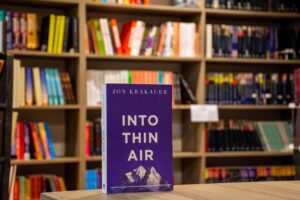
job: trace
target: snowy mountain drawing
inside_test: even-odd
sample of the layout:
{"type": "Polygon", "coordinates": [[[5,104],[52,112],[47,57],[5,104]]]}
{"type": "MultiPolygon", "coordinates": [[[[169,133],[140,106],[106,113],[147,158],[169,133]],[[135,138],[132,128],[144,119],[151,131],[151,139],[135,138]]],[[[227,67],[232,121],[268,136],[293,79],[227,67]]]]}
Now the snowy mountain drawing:
{"type": "Polygon", "coordinates": [[[139,167],[135,169],[131,172],[128,172],[124,174],[124,178],[123,180],[118,187],[114,187],[111,189],[115,192],[121,193],[128,192],[139,192],[168,191],[172,190],[172,185],[162,178],[160,174],[158,173],[154,167],[151,167],[146,170],[143,166],[139,166],[139,167]]]}

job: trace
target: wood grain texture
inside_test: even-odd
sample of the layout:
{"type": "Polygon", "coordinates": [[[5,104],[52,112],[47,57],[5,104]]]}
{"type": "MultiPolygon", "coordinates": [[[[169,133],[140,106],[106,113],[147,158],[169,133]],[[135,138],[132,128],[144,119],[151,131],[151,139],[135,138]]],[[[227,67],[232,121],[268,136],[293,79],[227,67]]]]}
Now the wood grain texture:
{"type": "Polygon", "coordinates": [[[174,191],[170,192],[144,193],[121,194],[111,195],[102,194],[100,190],[86,191],[61,192],[55,193],[45,193],[41,195],[41,200],[115,200],[179,200],[215,200],[217,199],[230,200],[234,199],[239,200],[283,200],[281,199],[299,200],[300,194],[300,181],[291,181],[289,182],[267,182],[245,183],[216,184],[188,185],[184,185],[175,186],[174,191]]]}

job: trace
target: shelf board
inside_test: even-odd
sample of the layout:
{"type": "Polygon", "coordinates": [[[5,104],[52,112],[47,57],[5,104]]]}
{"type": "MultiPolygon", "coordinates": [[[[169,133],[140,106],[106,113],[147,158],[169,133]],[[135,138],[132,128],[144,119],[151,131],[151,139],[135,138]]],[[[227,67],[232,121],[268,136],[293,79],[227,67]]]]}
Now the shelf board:
{"type": "MultiPolygon", "coordinates": [[[[174,110],[186,110],[190,109],[190,105],[186,105],[182,104],[183,105],[175,105],[171,108],[174,110]]],[[[87,106],[87,109],[90,110],[101,110],[101,105],[98,105],[94,106],[87,106]]]]}
{"type": "Polygon", "coordinates": [[[39,51],[20,50],[19,50],[8,50],[7,53],[17,57],[32,57],[49,58],[79,58],[79,53],[59,53],[61,54],[54,53],[50,53],[39,51]]]}
{"type": "Polygon", "coordinates": [[[0,1],[4,3],[8,3],[12,4],[18,3],[18,5],[33,5],[46,6],[50,7],[49,6],[53,7],[54,6],[70,6],[79,4],[79,0],[25,0],[27,1],[21,0],[2,0],[0,1]]]}
{"type": "Polygon", "coordinates": [[[86,157],[86,161],[89,162],[95,162],[102,161],[102,156],[88,156],[90,157],[86,157]]]}
{"type": "Polygon", "coordinates": [[[20,110],[18,111],[25,110],[76,110],[80,108],[80,106],[78,105],[64,105],[62,106],[26,106],[14,108],[14,110],[20,110]]]}
{"type": "Polygon", "coordinates": [[[100,60],[119,61],[143,61],[162,62],[201,62],[201,60],[202,60],[200,56],[194,57],[164,57],[146,56],[129,56],[123,55],[105,56],[97,55],[93,54],[95,55],[86,55],[87,59],[94,60],[100,60]]]}
{"type": "Polygon", "coordinates": [[[289,156],[293,156],[293,153],[291,152],[263,152],[265,151],[258,152],[251,151],[247,152],[209,152],[204,154],[206,158],[207,157],[243,157],[278,157],[289,156]]]}
{"type": "Polygon", "coordinates": [[[90,0],[86,2],[87,10],[102,11],[116,13],[136,14],[149,15],[154,15],[152,14],[161,15],[165,15],[182,16],[197,15],[201,13],[201,9],[199,8],[182,8],[173,6],[165,5],[124,5],[104,3],[96,2],[90,0]]]}
{"type": "Polygon", "coordinates": [[[219,110],[287,110],[292,109],[285,105],[218,105],[219,110]]]}
{"type": "Polygon", "coordinates": [[[262,64],[279,65],[298,65],[300,64],[300,60],[288,60],[270,59],[254,59],[248,58],[207,58],[204,60],[208,63],[226,63],[233,64],[231,63],[242,64],[262,64]]]}
{"type": "Polygon", "coordinates": [[[236,17],[251,18],[262,19],[266,19],[283,20],[300,19],[300,15],[299,13],[279,12],[258,11],[235,10],[221,9],[205,9],[205,14],[206,12],[207,17],[236,17]]]}
{"type": "Polygon", "coordinates": [[[43,165],[58,164],[73,163],[77,163],[81,160],[79,158],[75,157],[60,157],[62,158],[58,158],[50,160],[17,160],[11,160],[11,165],[43,165]]]}
{"type": "MultiPolygon", "coordinates": [[[[173,157],[174,159],[187,158],[199,158],[203,155],[201,153],[195,152],[173,152],[173,157]]],[[[86,160],[88,162],[97,162],[102,160],[102,156],[89,156],[91,157],[87,157],[86,160]]]]}
{"type": "Polygon", "coordinates": [[[174,159],[187,158],[198,158],[202,157],[202,154],[198,152],[173,152],[173,157],[174,159]]]}

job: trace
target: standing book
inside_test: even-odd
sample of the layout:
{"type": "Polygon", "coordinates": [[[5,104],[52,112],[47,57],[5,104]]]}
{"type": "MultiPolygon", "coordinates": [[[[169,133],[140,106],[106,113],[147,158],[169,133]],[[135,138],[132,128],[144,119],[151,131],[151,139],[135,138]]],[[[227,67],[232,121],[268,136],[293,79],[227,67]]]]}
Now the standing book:
{"type": "Polygon", "coordinates": [[[153,85],[105,84],[102,89],[103,93],[102,100],[102,153],[103,157],[102,162],[102,192],[110,194],[115,193],[138,192],[167,191],[171,191],[173,187],[172,133],[172,85],[153,85]]]}

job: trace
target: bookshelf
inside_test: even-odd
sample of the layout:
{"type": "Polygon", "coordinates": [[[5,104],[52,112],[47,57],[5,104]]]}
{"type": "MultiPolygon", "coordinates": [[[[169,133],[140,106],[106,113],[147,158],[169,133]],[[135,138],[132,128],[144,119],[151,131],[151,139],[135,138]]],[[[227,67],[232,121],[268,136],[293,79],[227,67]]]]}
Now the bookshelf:
{"type": "MultiPolygon", "coordinates": [[[[96,69],[110,69],[120,65],[124,69],[150,69],[167,69],[181,73],[187,79],[192,90],[195,94],[199,104],[203,104],[205,100],[205,88],[204,84],[206,72],[219,65],[225,66],[227,70],[237,69],[231,64],[251,67],[257,65],[262,66],[264,71],[269,69],[278,70],[277,66],[292,67],[299,65],[300,60],[235,59],[225,58],[205,58],[205,26],[208,21],[225,22],[238,21],[247,23],[253,19],[280,24],[280,22],[289,20],[296,21],[300,19],[300,14],[242,11],[214,10],[205,8],[203,0],[199,0],[201,8],[186,8],[172,7],[169,0],[152,0],[152,5],[125,5],[103,4],[89,0],[3,0],[0,4],[0,9],[35,12],[42,16],[52,13],[59,14],[72,14],[79,17],[79,27],[83,27],[88,19],[94,17],[115,17],[119,20],[128,21],[134,19],[140,19],[149,22],[163,22],[167,20],[195,22],[199,31],[200,51],[196,57],[190,58],[175,57],[115,56],[86,55],[84,41],[84,29],[79,29],[79,53],[50,54],[38,51],[23,51],[11,50],[7,52],[19,59],[27,65],[50,66],[60,66],[71,73],[75,83],[76,105],[54,106],[34,106],[13,108],[19,112],[21,120],[38,120],[41,115],[43,120],[50,120],[52,125],[63,129],[59,134],[65,135],[64,145],[65,156],[52,160],[46,160],[12,161],[11,164],[19,166],[20,174],[29,174],[33,172],[32,167],[37,171],[33,173],[56,173],[65,177],[67,188],[72,190],[85,188],[85,175],[86,169],[101,165],[101,156],[85,157],[85,124],[87,120],[92,120],[101,116],[101,106],[88,106],[86,102],[86,78],[87,70],[91,68],[96,69]]],[[[181,126],[179,131],[181,135],[182,151],[173,153],[176,170],[182,174],[181,183],[187,184],[198,183],[204,183],[204,169],[209,166],[209,160],[223,158],[231,159],[251,157],[252,162],[259,165],[268,164],[257,158],[282,157],[292,158],[292,153],[246,152],[220,153],[205,153],[205,145],[204,124],[190,123],[190,105],[174,105],[173,110],[173,115],[180,119],[181,126]]],[[[229,117],[233,114],[237,117],[246,117],[247,113],[259,111],[264,112],[264,116],[281,119],[287,116],[291,109],[287,106],[219,105],[219,113],[227,112],[224,116],[229,117]]]]}

